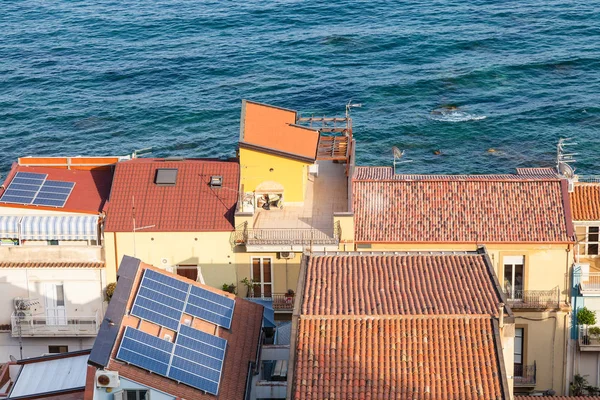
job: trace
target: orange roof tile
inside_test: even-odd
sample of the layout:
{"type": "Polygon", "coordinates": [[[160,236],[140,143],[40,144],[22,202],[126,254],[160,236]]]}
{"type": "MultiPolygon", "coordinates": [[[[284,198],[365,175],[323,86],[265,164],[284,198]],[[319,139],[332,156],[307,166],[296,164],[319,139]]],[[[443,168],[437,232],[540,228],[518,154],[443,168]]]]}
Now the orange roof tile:
{"type": "Polygon", "coordinates": [[[0,263],[0,269],[15,268],[13,269],[22,268],[50,268],[73,269],[98,268],[104,268],[105,265],[104,262],[14,262],[4,261],[0,263]]]}
{"type": "Polygon", "coordinates": [[[353,179],[353,203],[355,218],[355,242],[432,242],[443,243],[540,242],[563,243],[572,241],[573,230],[571,222],[570,205],[567,198],[566,181],[552,178],[527,178],[516,175],[504,176],[420,176],[413,180],[412,176],[394,175],[388,179],[382,176],[382,168],[358,167],[353,179]]]}
{"type": "Polygon", "coordinates": [[[418,398],[467,400],[472,399],[504,399],[498,362],[494,327],[490,317],[474,316],[451,316],[430,318],[426,316],[408,316],[404,317],[358,317],[329,319],[320,317],[304,318],[299,321],[295,367],[292,392],[295,400],[314,399],[413,399],[418,398]]]}
{"type": "Polygon", "coordinates": [[[145,226],[144,232],[166,232],[170,231],[191,232],[214,231],[232,231],[234,226],[233,219],[237,197],[239,177],[239,166],[238,162],[212,160],[190,159],[179,161],[140,158],[119,163],[116,168],[105,225],[105,232],[131,232],[133,228],[133,208],[135,204],[135,221],[137,227],[145,226]],[[177,169],[176,185],[172,186],[160,186],[154,183],[157,169],[177,169]],[[222,187],[210,187],[209,183],[212,175],[219,175],[223,177],[222,187]]]}
{"type": "MultiPolygon", "coordinates": [[[[547,396],[553,400],[600,400],[600,396],[547,396]]],[[[515,400],[530,400],[537,399],[541,396],[515,396],[515,400]]]]}
{"type": "Polygon", "coordinates": [[[242,107],[240,142],[240,147],[247,147],[288,156],[296,157],[314,162],[316,158],[319,139],[319,131],[296,125],[297,112],[264,104],[243,100],[242,107]]]}
{"type": "MultiPolygon", "coordinates": [[[[14,163],[4,183],[4,188],[7,188],[17,172],[22,172],[47,174],[47,180],[74,182],[75,184],[71,193],[65,204],[62,208],[28,205],[0,203],[1,207],[21,208],[32,209],[40,209],[54,211],[93,214],[98,214],[105,210],[111,189],[111,185],[113,178],[113,167],[101,167],[85,170],[70,170],[58,167],[30,167],[24,166],[14,163]]],[[[0,189],[0,198],[4,192],[4,189],[0,189]]]]}
{"type": "Polygon", "coordinates": [[[352,255],[326,256],[311,257],[307,269],[305,291],[303,299],[302,313],[310,315],[402,315],[435,314],[479,314],[498,315],[498,306],[502,299],[494,272],[486,262],[486,254],[455,254],[419,255],[415,254],[393,255],[363,255],[352,253],[352,255]]]}
{"type": "Polygon", "coordinates": [[[583,184],[579,183],[574,186],[574,191],[569,194],[570,198],[574,221],[600,221],[600,184],[583,184]]]}
{"type": "MultiPolygon", "coordinates": [[[[235,306],[230,329],[221,328],[216,330],[216,335],[227,340],[227,346],[222,373],[220,380],[218,396],[212,395],[173,380],[150,372],[144,369],[116,360],[116,356],[125,330],[125,317],[118,328],[119,332],[111,352],[109,361],[106,369],[113,371],[118,371],[120,376],[133,380],[141,384],[170,394],[177,397],[188,399],[238,400],[243,398],[246,390],[246,378],[249,367],[249,362],[256,361],[257,351],[263,316],[263,307],[257,304],[213,288],[140,262],[127,301],[127,309],[131,309],[144,269],[150,269],[168,276],[222,295],[234,298],[235,306]]],[[[117,296],[119,289],[118,284],[114,294],[117,296]]]]}

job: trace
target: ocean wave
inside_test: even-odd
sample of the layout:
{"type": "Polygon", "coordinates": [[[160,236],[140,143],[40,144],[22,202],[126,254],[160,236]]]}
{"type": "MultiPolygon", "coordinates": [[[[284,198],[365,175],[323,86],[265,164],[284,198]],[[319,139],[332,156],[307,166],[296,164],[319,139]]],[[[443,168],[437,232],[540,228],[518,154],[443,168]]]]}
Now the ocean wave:
{"type": "Polygon", "coordinates": [[[472,114],[462,111],[453,109],[436,109],[431,112],[429,116],[431,120],[442,122],[456,122],[475,121],[482,120],[488,117],[484,115],[480,115],[472,114]]]}

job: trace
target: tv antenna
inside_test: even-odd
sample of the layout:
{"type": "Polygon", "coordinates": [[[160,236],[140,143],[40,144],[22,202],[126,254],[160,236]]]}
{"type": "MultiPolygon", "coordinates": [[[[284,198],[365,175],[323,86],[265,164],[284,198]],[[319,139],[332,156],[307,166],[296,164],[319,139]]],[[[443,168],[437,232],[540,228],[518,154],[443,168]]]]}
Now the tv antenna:
{"type": "Polygon", "coordinates": [[[402,159],[405,153],[405,149],[401,151],[398,147],[394,146],[392,147],[393,155],[393,162],[394,172],[395,174],[396,164],[406,163],[410,163],[414,160],[408,160],[396,161],[402,159]]]}
{"type": "Polygon", "coordinates": [[[576,161],[573,157],[579,154],[577,153],[565,153],[565,147],[570,146],[578,144],[573,142],[568,142],[572,138],[560,138],[557,145],[557,164],[556,166],[558,174],[568,179],[574,178],[575,174],[575,168],[568,164],[576,162],[576,161]]]}
{"type": "Polygon", "coordinates": [[[132,159],[134,159],[144,155],[151,154],[153,149],[152,147],[147,147],[149,148],[138,149],[134,150],[131,156],[132,159]]]}
{"type": "Polygon", "coordinates": [[[350,109],[353,108],[360,108],[362,107],[362,103],[352,103],[352,99],[350,99],[346,105],[346,119],[348,119],[350,115],[350,109]]]}

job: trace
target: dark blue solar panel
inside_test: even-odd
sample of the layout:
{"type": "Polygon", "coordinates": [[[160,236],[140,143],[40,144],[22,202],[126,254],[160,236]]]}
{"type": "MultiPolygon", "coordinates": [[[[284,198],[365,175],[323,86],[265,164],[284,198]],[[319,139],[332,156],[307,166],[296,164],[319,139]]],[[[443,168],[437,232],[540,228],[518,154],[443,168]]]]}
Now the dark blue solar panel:
{"type": "MultiPolygon", "coordinates": [[[[171,287],[178,289],[183,292],[187,293],[189,289],[189,284],[183,282],[177,279],[169,277],[163,274],[147,269],[144,276],[155,281],[159,282],[171,287]]],[[[182,300],[186,298],[184,296],[182,300]]]]}
{"type": "Polygon", "coordinates": [[[0,200],[1,201],[7,203],[28,204],[30,204],[33,197],[29,197],[17,196],[8,195],[5,193],[0,200]]]}
{"type": "Polygon", "coordinates": [[[59,181],[55,181],[49,180],[44,183],[44,186],[52,187],[56,188],[71,189],[75,186],[74,182],[59,181]]]}
{"type": "Polygon", "coordinates": [[[117,359],[124,361],[167,377],[167,373],[174,345],[170,342],[148,334],[127,326],[117,355],[117,359]]]}
{"type": "Polygon", "coordinates": [[[19,190],[23,190],[32,192],[36,193],[39,188],[39,185],[26,184],[18,183],[14,183],[14,181],[9,185],[10,189],[19,190]]]}
{"type": "Polygon", "coordinates": [[[17,172],[16,176],[14,177],[18,178],[35,179],[42,180],[42,181],[46,179],[47,178],[47,174],[36,173],[22,172],[17,172]]]}
{"type": "Polygon", "coordinates": [[[61,200],[65,202],[69,195],[68,194],[47,192],[40,191],[36,197],[36,201],[38,199],[48,199],[61,200]]]}
{"type": "Polygon", "coordinates": [[[185,312],[189,314],[213,323],[228,329],[230,328],[234,305],[235,303],[233,299],[214,293],[199,287],[193,286],[191,290],[185,312]]]}
{"type": "Polygon", "coordinates": [[[135,303],[131,311],[131,314],[139,317],[145,320],[150,321],[176,331],[179,326],[180,320],[176,320],[154,311],[144,308],[143,308],[136,304],[135,303]]]}
{"type": "Polygon", "coordinates": [[[65,201],[65,200],[50,199],[36,198],[33,202],[32,204],[37,205],[45,206],[58,207],[64,207],[65,201]]]}
{"type": "Polygon", "coordinates": [[[186,384],[212,394],[217,395],[219,386],[218,382],[213,382],[207,379],[201,377],[189,372],[187,372],[176,367],[171,367],[169,372],[168,377],[175,380],[186,384]]]}
{"type": "MultiPolygon", "coordinates": [[[[223,355],[227,345],[227,340],[214,335],[209,334],[199,330],[182,325],[180,329],[180,333],[185,337],[190,338],[198,342],[202,342],[212,346],[219,349],[223,351],[223,355]]],[[[178,335],[178,340],[182,339],[180,337],[178,335]]]]}
{"type": "Polygon", "coordinates": [[[75,184],[74,182],[51,181],[46,181],[47,174],[18,172],[13,179],[2,197],[0,201],[9,203],[28,204],[57,207],[63,207],[71,192],[75,184]]]}

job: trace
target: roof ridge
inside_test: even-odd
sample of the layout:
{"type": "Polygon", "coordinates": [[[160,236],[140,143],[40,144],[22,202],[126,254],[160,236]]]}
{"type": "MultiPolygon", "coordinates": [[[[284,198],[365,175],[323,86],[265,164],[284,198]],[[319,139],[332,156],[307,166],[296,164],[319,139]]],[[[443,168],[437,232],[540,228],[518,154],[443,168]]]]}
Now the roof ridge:
{"type": "Polygon", "coordinates": [[[392,315],[388,314],[380,315],[371,315],[361,314],[357,315],[345,314],[341,315],[307,314],[301,314],[298,318],[305,320],[393,320],[440,319],[491,319],[497,319],[493,316],[488,314],[420,314],[402,315],[396,314],[392,315]]]}

